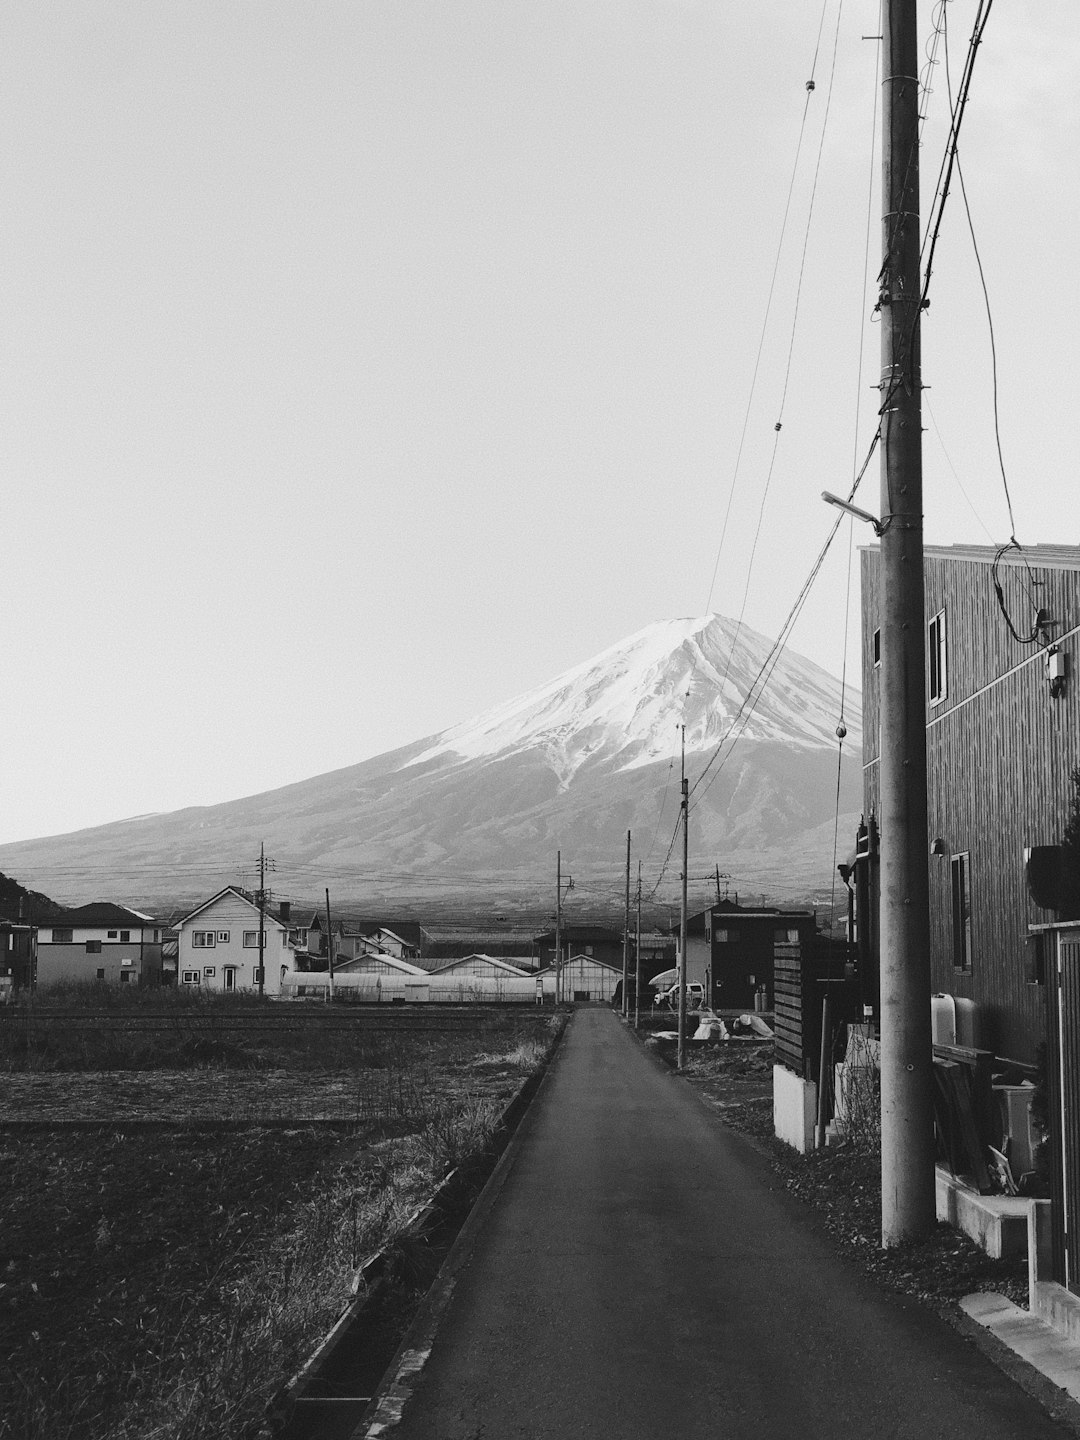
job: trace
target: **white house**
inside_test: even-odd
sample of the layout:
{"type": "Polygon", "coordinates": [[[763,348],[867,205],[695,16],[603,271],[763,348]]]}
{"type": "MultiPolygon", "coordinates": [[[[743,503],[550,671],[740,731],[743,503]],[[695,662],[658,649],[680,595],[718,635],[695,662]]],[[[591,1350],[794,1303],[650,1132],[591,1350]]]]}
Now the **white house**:
{"type": "MultiPolygon", "coordinates": [[[[178,933],[178,983],[182,986],[198,986],[209,991],[226,992],[259,990],[259,909],[251,899],[235,886],[228,886],[177,922],[175,927],[178,933]]],[[[290,938],[291,924],[266,911],[264,922],[265,994],[278,995],[283,977],[295,969],[295,951],[290,938]]]]}

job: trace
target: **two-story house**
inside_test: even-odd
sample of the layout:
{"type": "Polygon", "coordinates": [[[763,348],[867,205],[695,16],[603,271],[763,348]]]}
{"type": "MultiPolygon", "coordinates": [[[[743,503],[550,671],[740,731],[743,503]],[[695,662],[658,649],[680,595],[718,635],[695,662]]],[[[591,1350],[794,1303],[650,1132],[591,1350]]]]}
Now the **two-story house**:
{"type": "Polygon", "coordinates": [[[237,887],[227,886],[175,923],[178,943],[177,969],[179,986],[197,987],[213,992],[258,991],[261,978],[263,994],[278,995],[283,977],[296,969],[290,917],[266,910],[262,925],[264,974],[260,975],[260,911],[253,899],[237,887]]]}
{"type": "MultiPolygon", "coordinates": [[[[926,723],[931,983],[934,991],[972,1004],[974,1042],[1034,1078],[1040,1053],[1046,1053],[1049,1073],[1050,1142],[1054,1149],[1057,1276],[1080,1296],[1080,1111],[1074,1082],[1080,1070],[1080,922],[1068,922],[1051,874],[1033,862],[1061,844],[1075,797],[1073,778],[1080,761],[1080,546],[1041,545],[1023,549],[967,546],[925,548],[926,723]],[[1074,1211],[1065,1225],[1064,1205],[1074,1211]]],[[[854,868],[859,957],[876,958],[879,739],[880,557],[875,546],[862,551],[864,814],[854,868]]]]}
{"type": "Polygon", "coordinates": [[[161,984],[163,923],[156,918],[111,902],[95,902],[64,911],[39,925],[37,937],[37,986],[45,987],[60,981],[93,981],[145,985],[161,984]]]}

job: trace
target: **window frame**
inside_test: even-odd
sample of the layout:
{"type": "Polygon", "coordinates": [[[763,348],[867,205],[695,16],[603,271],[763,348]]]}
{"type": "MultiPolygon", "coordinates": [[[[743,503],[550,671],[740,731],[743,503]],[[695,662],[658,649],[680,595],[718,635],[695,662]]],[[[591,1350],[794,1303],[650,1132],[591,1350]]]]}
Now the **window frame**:
{"type": "Polygon", "coordinates": [[[212,930],[192,930],[192,949],[200,949],[215,948],[216,942],[216,932],[212,930]]]}
{"type": "Polygon", "coordinates": [[[194,969],[181,970],[181,984],[195,986],[199,986],[201,982],[200,970],[194,969]]]}
{"type": "Polygon", "coordinates": [[[970,860],[970,852],[959,852],[950,857],[950,892],[951,938],[953,969],[961,973],[970,973],[972,969],[972,922],[970,860]]]}
{"type": "Polygon", "coordinates": [[[946,611],[944,607],[929,620],[927,627],[927,699],[929,705],[940,705],[948,696],[948,665],[947,622],[946,611]]]}

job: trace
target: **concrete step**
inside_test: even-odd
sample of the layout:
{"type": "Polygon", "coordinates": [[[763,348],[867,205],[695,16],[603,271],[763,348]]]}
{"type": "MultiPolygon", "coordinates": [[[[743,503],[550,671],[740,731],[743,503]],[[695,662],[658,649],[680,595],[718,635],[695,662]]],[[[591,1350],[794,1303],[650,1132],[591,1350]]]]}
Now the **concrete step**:
{"type": "Polygon", "coordinates": [[[963,1297],[958,1303],[968,1316],[983,1326],[1017,1355],[1076,1400],[1080,1401],[1080,1346],[1064,1337],[1062,1333],[999,1294],[992,1292],[983,1292],[963,1297]]]}

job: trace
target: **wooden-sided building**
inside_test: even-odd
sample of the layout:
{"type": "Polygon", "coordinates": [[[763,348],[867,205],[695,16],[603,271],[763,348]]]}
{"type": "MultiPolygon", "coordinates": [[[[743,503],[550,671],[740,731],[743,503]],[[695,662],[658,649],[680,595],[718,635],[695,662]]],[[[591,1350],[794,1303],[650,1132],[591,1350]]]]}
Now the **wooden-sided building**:
{"type": "MultiPolygon", "coordinates": [[[[1046,1030],[1044,943],[1034,927],[1054,920],[1054,914],[1035,903],[1026,879],[1026,851],[1059,843],[1069,814],[1073,773],[1080,755],[1080,548],[1043,545],[1017,552],[974,546],[925,548],[926,731],[928,772],[928,863],[933,990],[974,1001],[979,1044],[1002,1057],[1031,1067],[1046,1030]]],[[[864,820],[854,869],[859,953],[876,962],[880,622],[878,549],[862,549],[862,587],[864,820]]]]}

